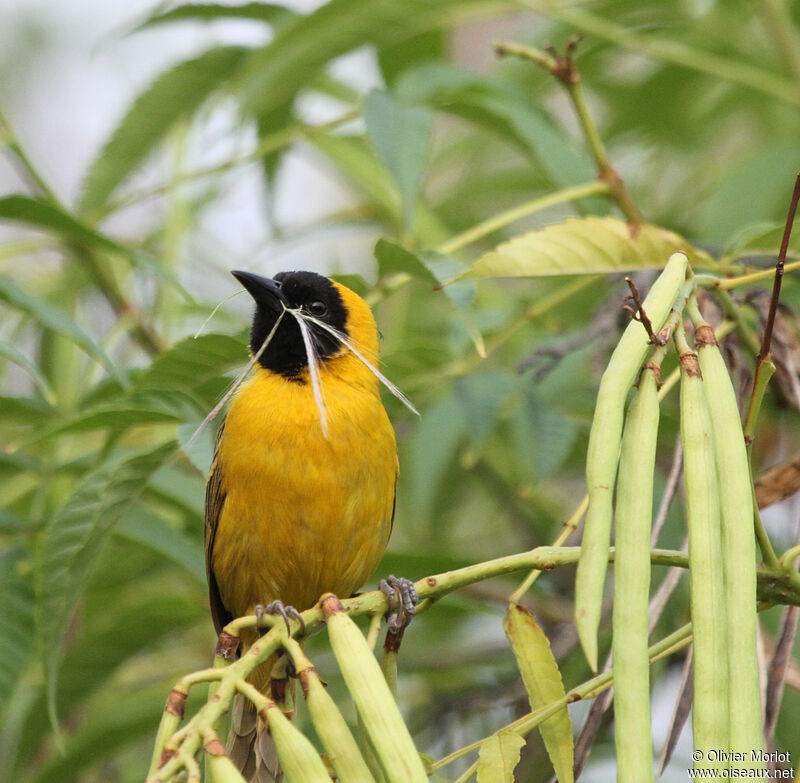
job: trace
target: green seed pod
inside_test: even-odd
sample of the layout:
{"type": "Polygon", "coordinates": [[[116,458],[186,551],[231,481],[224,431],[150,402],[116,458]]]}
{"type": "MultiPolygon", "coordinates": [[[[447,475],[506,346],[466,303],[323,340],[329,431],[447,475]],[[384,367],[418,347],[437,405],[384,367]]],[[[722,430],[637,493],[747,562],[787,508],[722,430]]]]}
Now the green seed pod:
{"type": "Polygon", "coordinates": [[[752,489],[747,453],[736,397],[727,369],[710,326],[701,323],[696,330],[696,344],[711,421],[714,450],[719,484],[723,539],[723,570],[727,603],[727,622],[731,633],[727,644],[730,687],[729,700],[730,739],[732,750],[746,754],[746,767],[751,767],[749,750],[762,748],[760,693],[757,653],[756,562],[752,489]]]}
{"type": "Polygon", "coordinates": [[[276,748],[279,761],[287,783],[330,783],[330,775],[317,751],[309,740],[287,719],[279,707],[270,700],[269,705],[258,713],[261,719],[267,724],[276,748]]]}
{"type": "Polygon", "coordinates": [[[211,783],[246,783],[242,775],[225,752],[224,748],[218,739],[215,738],[205,743],[207,766],[207,770],[210,775],[211,783]]]}
{"type": "MultiPolygon", "coordinates": [[[[603,587],[606,573],[612,516],[612,503],[622,431],[625,399],[636,378],[650,348],[646,331],[639,322],[631,322],[622,335],[601,380],[587,450],[586,479],[589,501],[575,583],[575,617],[577,630],[584,653],[593,671],[597,671],[597,635],[602,607],[603,587]]],[[[687,256],[676,252],[670,258],[664,270],[654,283],[642,305],[656,333],[662,328],[685,280],[688,263],[687,256]]]]}
{"type": "Polygon", "coordinates": [[[730,738],[728,712],[727,611],[722,572],[722,548],[718,482],[707,401],[696,353],[686,352],[681,354],[680,424],[684,453],[684,478],[689,539],[690,595],[694,650],[694,685],[693,728],[695,748],[704,755],[696,764],[697,768],[721,766],[707,760],[708,750],[730,749],[730,738]]]}
{"type": "Polygon", "coordinates": [[[378,663],[360,630],[345,612],[337,597],[330,595],[322,599],[321,605],[326,618],[331,646],[343,676],[384,772],[387,783],[427,783],[427,774],[378,663]]]}
{"type": "Polygon", "coordinates": [[[336,705],[325,689],[314,667],[310,664],[297,672],[316,732],[339,779],[347,783],[374,783],[374,780],[345,721],[336,705]]]}
{"type": "Polygon", "coordinates": [[[150,777],[155,774],[161,764],[163,751],[167,742],[177,730],[184,715],[188,693],[175,687],[169,694],[158,730],[148,775],[150,777]]]}
{"type": "Polygon", "coordinates": [[[645,783],[653,780],[652,738],[651,732],[648,637],[648,606],[650,583],[650,541],[653,495],[653,483],[659,415],[658,389],[654,369],[646,367],[642,374],[638,391],[629,409],[622,440],[616,501],[613,624],[613,657],[615,738],[617,757],[617,779],[619,783],[645,783]]]}

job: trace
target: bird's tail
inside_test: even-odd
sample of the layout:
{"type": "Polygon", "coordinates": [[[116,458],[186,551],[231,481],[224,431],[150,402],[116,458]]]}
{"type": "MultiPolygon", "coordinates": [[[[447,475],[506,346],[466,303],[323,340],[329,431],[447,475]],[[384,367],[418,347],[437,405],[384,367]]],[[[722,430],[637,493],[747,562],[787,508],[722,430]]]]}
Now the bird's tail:
{"type": "MultiPolygon", "coordinates": [[[[232,711],[231,730],[227,741],[226,752],[234,764],[248,783],[283,783],[283,774],[272,737],[269,732],[259,726],[256,710],[253,704],[239,693],[235,698],[232,711]]],[[[280,702],[285,700],[274,691],[281,689],[286,680],[279,671],[277,679],[273,670],[280,667],[278,656],[273,656],[252,672],[248,680],[262,692],[280,702]]]]}

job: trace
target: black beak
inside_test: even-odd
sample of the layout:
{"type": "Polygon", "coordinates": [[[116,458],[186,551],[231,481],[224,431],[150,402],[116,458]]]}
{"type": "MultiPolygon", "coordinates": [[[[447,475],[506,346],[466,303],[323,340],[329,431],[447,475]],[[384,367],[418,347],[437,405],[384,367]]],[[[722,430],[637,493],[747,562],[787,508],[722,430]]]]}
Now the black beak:
{"type": "Polygon", "coordinates": [[[267,304],[274,307],[281,303],[289,307],[289,303],[283,292],[281,283],[270,278],[260,276],[249,272],[241,271],[232,271],[232,275],[236,278],[251,295],[258,304],[267,304]]]}

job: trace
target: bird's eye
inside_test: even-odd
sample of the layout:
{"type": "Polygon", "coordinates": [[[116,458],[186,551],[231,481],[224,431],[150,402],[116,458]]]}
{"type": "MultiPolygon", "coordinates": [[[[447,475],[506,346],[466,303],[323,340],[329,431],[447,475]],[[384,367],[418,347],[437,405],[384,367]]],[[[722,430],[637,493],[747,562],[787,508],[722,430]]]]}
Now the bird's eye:
{"type": "Polygon", "coordinates": [[[321,317],[327,314],[328,310],[327,306],[324,302],[320,301],[314,301],[308,305],[308,309],[312,315],[317,317],[321,317]]]}

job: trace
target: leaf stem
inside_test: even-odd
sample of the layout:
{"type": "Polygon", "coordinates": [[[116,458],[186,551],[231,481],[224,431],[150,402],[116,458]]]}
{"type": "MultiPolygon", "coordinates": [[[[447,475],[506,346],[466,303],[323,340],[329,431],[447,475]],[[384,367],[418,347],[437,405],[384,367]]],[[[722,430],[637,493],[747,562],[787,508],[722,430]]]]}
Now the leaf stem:
{"type": "Polygon", "coordinates": [[[562,203],[592,196],[603,195],[611,195],[611,188],[607,182],[597,180],[557,191],[528,201],[499,213],[463,232],[454,236],[439,246],[438,252],[445,254],[453,253],[499,229],[537,212],[562,203]]]}
{"type": "Polygon", "coordinates": [[[574,54],[581,37],[574,37],[568,41],[563,55],[558,54],[551,46],[546,52],[530,47],[508,42],[495,43],[495,51],[500,55],[514,55],[533,62],[549,71],[566,89],[579,120],[582,131],[590,150],[598,171],[598,180],[607,184],[611,195],[632,226],[637,226],[643,222],[641,213],[628,192],[623,180],[612,166],[605,146],[587,104],[583,90],[579,72],[574,62],[574,54]]]}
{"type": "Polygon", "coordinates": [[[520,4],[596,37],[651,58],[670,63],[747,87],[787,103],[800,104],[800,94],[789,79],[745,62],[725,58],[687,46],[675,40],[665,40],[643,35],[575,7],[570,7],[547,0],[519,0],[520,4]]]}
{"type": "MultiPolygon", "coordinates": [[[[562,698],[532,712],[500,728],[490,736],[493,736],[501,731],[512,731],[524,736],[537,726],[570,703],[588,698],[594,698],[612,685],[613,681],[612,671],[608,670],[573,688],[562,698]]],[[[648,654],[651,662],[658,660],[688,645],[691,641],[692,623],[688,623],[658,642],[649,647],[648,654]]],[[[488,737],[469,744],[434,762],[431,767],[434,771],[447,765],[466,754],[478,749],[488,737]]]]}

